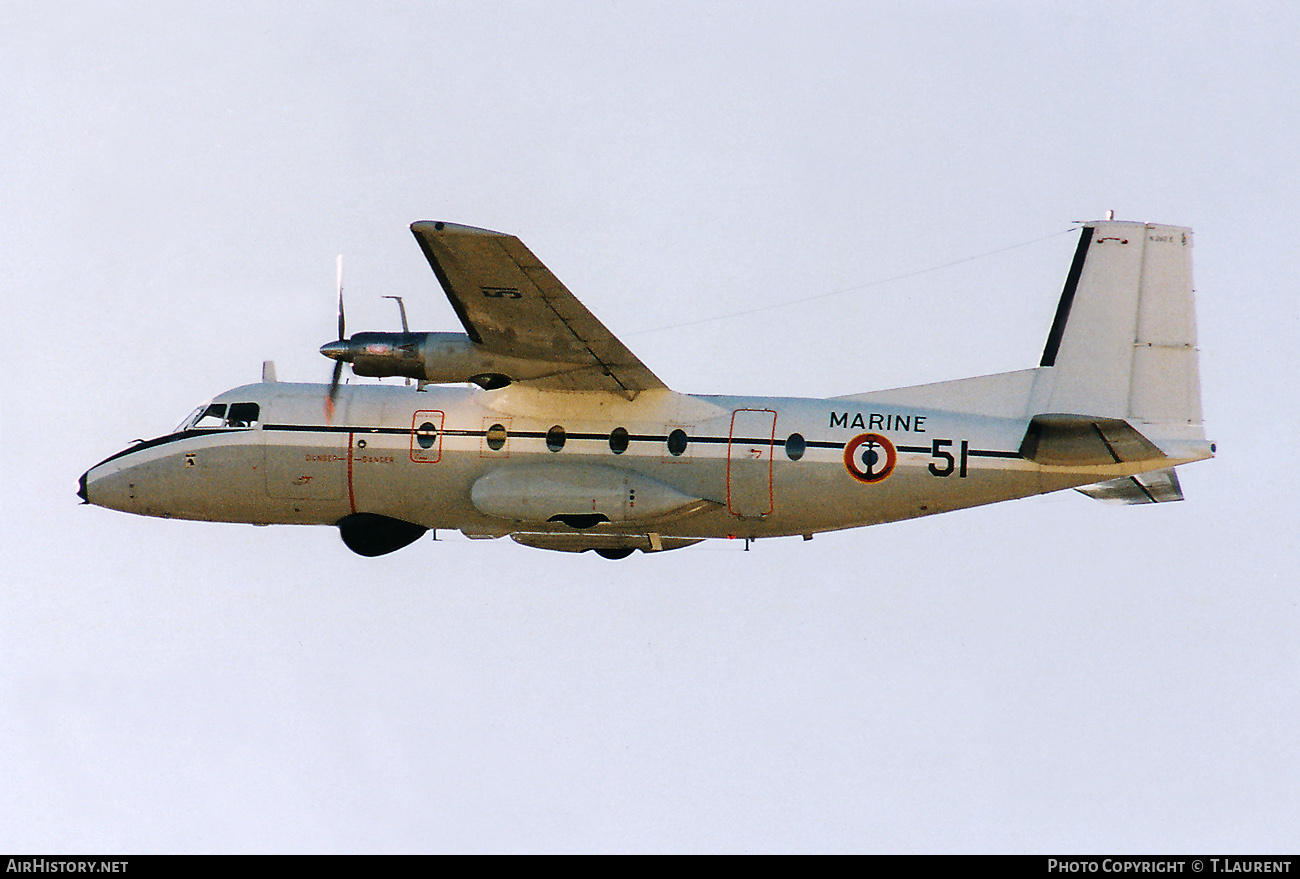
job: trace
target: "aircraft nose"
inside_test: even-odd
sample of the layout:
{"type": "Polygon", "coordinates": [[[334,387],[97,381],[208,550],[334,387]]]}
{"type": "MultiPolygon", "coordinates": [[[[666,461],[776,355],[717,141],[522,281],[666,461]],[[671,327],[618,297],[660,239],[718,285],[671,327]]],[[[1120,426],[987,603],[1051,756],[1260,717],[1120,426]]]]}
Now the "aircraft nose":
{"type": "Polygon", "coordinates": [[[87,477],[89,471],[88,471],[80,476],[77,494],[81,499],[83,504],[88,504],[87,477]]]}

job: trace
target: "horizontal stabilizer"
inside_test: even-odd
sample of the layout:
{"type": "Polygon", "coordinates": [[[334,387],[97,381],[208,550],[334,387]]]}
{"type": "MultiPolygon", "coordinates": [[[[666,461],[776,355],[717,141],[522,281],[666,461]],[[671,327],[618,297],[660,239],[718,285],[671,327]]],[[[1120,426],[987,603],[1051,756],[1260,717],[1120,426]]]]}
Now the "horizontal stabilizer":
{"type": "Polygon", "coordinates": [[[1167,457],[1160,449],[1125,421],[1120,419],[1060,414],[1042,414],[1032,419],[1020,449],[1022,456],[1043,466],[1084,466],[1159,460],[1167,457]]]}
{"type": "Polygon", "coordinates": [[[1102,502],[1116,504],[1136,504],[1180,501],[1184,499],[1175,469],[1170,468],[1117,479],[1079,488],[1079,492],[1102,502]]]}

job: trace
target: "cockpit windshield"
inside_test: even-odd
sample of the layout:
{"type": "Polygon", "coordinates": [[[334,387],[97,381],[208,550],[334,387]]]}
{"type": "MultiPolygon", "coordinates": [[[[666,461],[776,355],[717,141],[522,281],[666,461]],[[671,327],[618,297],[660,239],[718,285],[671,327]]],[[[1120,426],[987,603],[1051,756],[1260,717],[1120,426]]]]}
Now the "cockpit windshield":
{"type": "Polygon", "coordinates": [[[190,427],[194,422],[203,412],[206,407],[199,407],[179,423],[173,431],[174,434],[181,433],[190,427]]]}
{"type": "Polygon", "coordinates": [[[198,408],[179,425],[175,432],[179,433],[188,430],[208,430],[226,428],[250,428],[256,426],[260,417],[260,408],[258,403],[241,402],[228,404],[224,403],[212,403],[198,408]]]}
{"type": "Polygon", "coordinates": [[[226,403],[214,403],[206,407],[201,413],[192,426],[195,429],[206,429],[223,427],[225,423],[226,403]]]}

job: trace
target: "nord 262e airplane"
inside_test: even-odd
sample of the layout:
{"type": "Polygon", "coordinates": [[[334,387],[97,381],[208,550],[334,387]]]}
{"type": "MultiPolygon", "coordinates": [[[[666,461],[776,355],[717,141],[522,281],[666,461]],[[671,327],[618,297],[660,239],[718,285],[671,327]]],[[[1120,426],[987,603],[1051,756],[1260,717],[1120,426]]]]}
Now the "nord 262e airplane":
{"type": "Polygon", "coordinates": [[[344,333],[341,293],[338,338],[320,349],[337,363],[331,385],[278,383],[268,363],[262,382],[226,391],[198,409],[170,434],[133,444],[82,474],[78,494],[87,503],[148,516],[248,523],[334,525],[352,551],[374,557],[406,546],[431,529],[458,529],[471,538],[511,537],[525,546],[571,552],[593,550],[607,558],[679,548],[710,538],[758,538],[801,535],[887,522],[1071,488],[1103,501],[1148,504],[1182,499],[1175,466],[1214,456],[1202,426],[1191,270],[1192,234],[1186,228],[1103,220],[1084,225],[1038,368],[827,399],[686,395],[669,389],[589,312],[515,236],[449,223],[420,221],[410,226],[466,333],[344,333]],[[339,385],[344,362],[358,375],[412,377],[417,385],[339,385]]]}

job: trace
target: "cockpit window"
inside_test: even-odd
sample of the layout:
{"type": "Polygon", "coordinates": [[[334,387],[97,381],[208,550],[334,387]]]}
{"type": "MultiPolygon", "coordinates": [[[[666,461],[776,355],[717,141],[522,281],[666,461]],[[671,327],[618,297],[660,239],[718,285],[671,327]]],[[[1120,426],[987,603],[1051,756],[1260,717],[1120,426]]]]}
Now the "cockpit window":
{"type": "Polygon", "coordinates": [[[196,429],[210,429],[225,426],[226,403],[214,403],[206,407],[195,421],[192,427],[196,429]]]}
{"type": "Polygon", "coordinates": [[[205,407],[200,407],[188,415],[172,432],[179,433],[192,427],[194,423],[205,411],[205,407]]]}
{"type": "Polygon", "coordinates": [[[199,409],[183,422],[178,431],[188,429],[207,430],[223,428],[251,428],[259,422],[260,408],[258,403],[213,403],[199,409]]]}
{"type": "Polygon", "coordinates": [[[258,421],[260,409],[257,403],[235,403],[230,405],[227,420],[227,426],[234,428],[245,428],[254,426],[258,421]]]}

